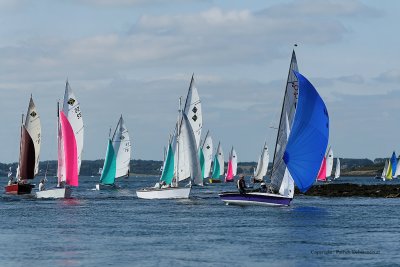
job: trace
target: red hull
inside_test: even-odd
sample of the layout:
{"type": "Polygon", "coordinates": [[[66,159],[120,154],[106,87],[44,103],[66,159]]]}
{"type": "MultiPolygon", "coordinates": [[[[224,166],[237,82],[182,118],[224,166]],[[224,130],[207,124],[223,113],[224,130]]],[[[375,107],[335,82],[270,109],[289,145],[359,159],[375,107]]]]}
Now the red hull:
{"type": "Polygon", "coordinates": [[[9,185],[5,186],[5,190],[7,194],[12,194],[16,195],[25,194],[30,194],[32,190],[33,187],[34,189],[34,185],[30,184],[11,184],[13,185],[9,185]]]}

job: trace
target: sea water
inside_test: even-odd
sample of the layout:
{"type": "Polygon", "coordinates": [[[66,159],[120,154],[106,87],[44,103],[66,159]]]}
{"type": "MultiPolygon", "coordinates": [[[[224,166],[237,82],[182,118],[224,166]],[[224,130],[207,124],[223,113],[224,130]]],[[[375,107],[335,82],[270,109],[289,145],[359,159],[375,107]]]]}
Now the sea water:
{"type": "MultiPolygon", "coordinates": [[[[99,177],[80,177],[80,186],[73,191],[73,200],[40,200],[27,196],[14,196],[2,195],[0,206],[0,266],[64,266],[69,267],[84,266],[272,266],[393,266],[400,263],[400,199],[351,197],[336,198],[296,196],[290,207],[226,206],[218,197],[218,192],[236,190],[234,183],[213,184],[202,187],[193,187],[189,200],[138,200],[134,190],[153,185],[159,177],[132,177],[116,181],[123,188],[113,191],[93,191],[99,177]]],[[[370,178],[340,178],[339,182],[351,182],[369,184],[383,182],[370,178]]],[[[56,183],[54,177],[47,182],[47,188],[56,183]]],[[[34,182],[38,184],[39,177],[34,182]]],[[[395,180],[389,183],[399,183],[395,180]]]]}

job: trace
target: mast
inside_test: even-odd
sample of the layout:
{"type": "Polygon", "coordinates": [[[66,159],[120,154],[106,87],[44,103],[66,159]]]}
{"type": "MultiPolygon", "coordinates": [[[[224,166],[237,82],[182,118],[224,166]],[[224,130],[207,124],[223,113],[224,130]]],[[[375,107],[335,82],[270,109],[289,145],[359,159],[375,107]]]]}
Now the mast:
{"type": "Polygon", "coordinates": [[[176,167],[177,165],[177,173],[175,183],[175,187],[178,187],[179,181],[179,172],[180,174],[179,165],[179,148],[181,140],[180,139],[180,131],[182,120],[182,113],[181,104],[182,97],[179,97],[179,107],[178,111],[179,115],[178,115],[179,117],[177,127],[177,162],[176,167]]]}
{"type": "MultiPolygon", "coordinates": [[[[25,127],[23,125],[24,117],[23,113],[21,119],[20,136],[20,146],[19,161],[18,161],[19,163],[18,168],[21,168],[21,162],[22,146],[22,134],[23,128],[21,127],[25,127]]],[[[21,177],[20,172],[19,173],[15,173],[20,177],[16,177],[17,180],[20,180],[21,177]]]]}

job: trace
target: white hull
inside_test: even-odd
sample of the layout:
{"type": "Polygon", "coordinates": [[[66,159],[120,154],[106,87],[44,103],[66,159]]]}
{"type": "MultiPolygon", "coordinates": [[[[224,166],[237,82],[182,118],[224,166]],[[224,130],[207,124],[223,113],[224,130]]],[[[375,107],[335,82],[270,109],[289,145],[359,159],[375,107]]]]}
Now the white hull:
{"type": "Polygon", "coordinates": [[[164,188],[160,189],[156,188],[146,188],[139,190],[136,191],[137,197],[143,199],[185,199],[189,198],[190,191],[191,189],[190,187],[186,187],[178,188],[171,187],[169,188],[164,188]]]}
{"type": "Polygon", "coordinates": [[[36,198],[45,198],[45,199],[49,198],[53,199],[66,198],[71,198],[71,194],[72,192],[71,188],[67,187],[65,188],[57,188],[40,191],[36,192],[36,198]]]}
{"type": "Polygon", "coordinates": [[[118,186],[114,184],[112,185],[96,184],[96,190],[112,190],[120,188],[118,186]]]}

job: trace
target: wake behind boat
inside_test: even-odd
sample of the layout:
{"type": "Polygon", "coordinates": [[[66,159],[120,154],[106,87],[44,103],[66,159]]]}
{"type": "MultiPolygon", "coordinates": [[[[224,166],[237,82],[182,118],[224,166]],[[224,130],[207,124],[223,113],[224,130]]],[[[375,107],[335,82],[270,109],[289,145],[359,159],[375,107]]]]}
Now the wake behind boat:
{"type": "Polygon", "coordinates": [[[303,76],[297,72],[297,64],[294,51],[293,51],[282,109],[277,137],[270,185],[267,192],[245,192],[239,193],[225,192],[218,195],[226,204],[288,206],[293,198],[294,194],[294,182],[302,193],[306,192],[312,185],[318,173],[327,146],[329,133],[329,119],[326,107],[322,99],[311,83],[303,76]]]}

